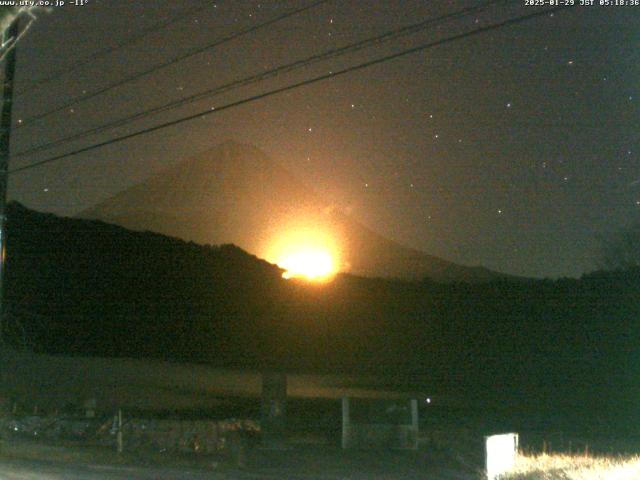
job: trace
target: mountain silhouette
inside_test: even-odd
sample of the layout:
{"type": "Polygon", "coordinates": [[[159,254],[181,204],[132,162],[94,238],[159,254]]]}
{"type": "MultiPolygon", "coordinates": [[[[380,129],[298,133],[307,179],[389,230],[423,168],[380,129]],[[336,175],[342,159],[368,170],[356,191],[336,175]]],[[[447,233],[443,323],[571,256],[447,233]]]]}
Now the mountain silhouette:
{"type": "Polygon", "coordinates": [[[390,278],[413,279],[429,278],[439,281],[483,282],[507,276],[481,267],[462,266],[399,244],[378,234],[332,206],[281,166],[255,147],[234,142],[226,142],[166,169],[147,180],[131,187],[79,214],[80,218],[100,220],[138,231],[147,230],[202,244],[221,244],[232,243],[253,254],[271,261],[268,252],[274,241],[288,232],[297,230],[325,232],[333,238],[340,251],[340,270],[359,275],[390,278]]]}

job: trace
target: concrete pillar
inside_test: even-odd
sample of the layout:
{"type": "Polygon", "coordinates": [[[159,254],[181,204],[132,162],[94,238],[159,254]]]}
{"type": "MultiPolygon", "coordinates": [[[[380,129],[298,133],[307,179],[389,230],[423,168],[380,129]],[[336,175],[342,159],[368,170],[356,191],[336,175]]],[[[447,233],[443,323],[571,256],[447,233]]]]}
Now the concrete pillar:
{"type": "Polygon", "coordinates": [[[123,453],[123,424],[122,409],[119,409],[117,415],[117,451],[119,454],[123,453]]]}
{"type": "Polygon", "coordinates": [[[343,449],[346,449],[350,447],[350,420],[349,397],[342,397],[342,437],[341,444],[343,449]]]}
{"type": "Polygon", "coordinates": [[[261,417],[262,443],[263,448],[284,448],[286,439],[286,410],[287,388],[287,378],[285,373],[262,373],[262,394],[261,417]]]}
{"type": "Polygon", "coordinates": [[[413,444],[413,448],[416,449],[418,448],[419,424],[418,423],[418,406],[417,399],[410,399],[411,421],[411,428],[414,441],[413,444]]]}

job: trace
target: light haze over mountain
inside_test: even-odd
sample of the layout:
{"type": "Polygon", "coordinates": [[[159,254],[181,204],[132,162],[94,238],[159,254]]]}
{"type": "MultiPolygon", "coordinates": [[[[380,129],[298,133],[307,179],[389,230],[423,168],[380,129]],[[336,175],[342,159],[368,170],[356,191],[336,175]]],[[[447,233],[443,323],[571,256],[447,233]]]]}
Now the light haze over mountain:
{"type": "Polygon", "coordinates": [[[430,278],[439,281],[486,281],[506,276],[481,267],[465,267],[401,245],[378,234],[324,200],[290,173],[255,147],[234,142],[226,142],[166,169],[147,180],[131,187],[79,214],[83,218],[100,220],[134,230],[147,230],[202,244],[219,244],[232,243],[260,257],[277,264],[279,252],[287,248],[287,243],[310,242],[316,247],[326,246],[337,256],[338,270],[359,275],[408,279],[430,278]]]}

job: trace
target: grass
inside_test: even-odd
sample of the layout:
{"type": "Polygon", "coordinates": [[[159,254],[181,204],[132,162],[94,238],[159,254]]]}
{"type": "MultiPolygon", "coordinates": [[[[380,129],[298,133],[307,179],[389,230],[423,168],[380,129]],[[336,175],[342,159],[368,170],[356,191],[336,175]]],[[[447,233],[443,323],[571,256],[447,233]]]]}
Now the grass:
{"type": "Polygon", "coordinates": [[[515,470],[508,474],[500,476],[500,480],[635,480],[640,479],[640,456],[601,456],[557,454],[542,454],[538,455],[522,454],[517,458],[515,470]]]}

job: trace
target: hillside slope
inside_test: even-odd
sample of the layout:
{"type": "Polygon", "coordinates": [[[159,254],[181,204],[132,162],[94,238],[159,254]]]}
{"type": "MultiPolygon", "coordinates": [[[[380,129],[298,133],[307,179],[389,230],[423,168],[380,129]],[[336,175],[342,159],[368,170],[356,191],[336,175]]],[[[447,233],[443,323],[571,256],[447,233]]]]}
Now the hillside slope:
{"type": "Polygon", "coordinates": [[[145,181],[126,190],[79,214],[80,218],[101,220],[139,231],[148,230],[203,244],[232,243],[258,256],[274,262],[278,259],[269,258],[270,247],[276,240],[292,230],[321,232],[332,237],[340,251],[340,270],[359,275],[409,279],[430,278],[437,281],[487,281],[506,276],[481,267],[465,267],[403,246],[380,235],[335,209],[283,168],[255,147],[227,142],[175,165],[145,181]]]}
{"type": "Polygon", "coordinates": [[[445,392],[461,392],[466,399],[482,398],[536,405],[603,403],[617,413],[632,405],[640,392],[636,367],[640,309],[640,270],[596,273],[578,280],[472,283],[405,282],[340,275],[325,285],[283,279],[278,268],[233,246],[203,246],[154,233],[131,231],[101,222],[57,217],[10,204],[8,211],[4,338],[15,346],[25,345],[40,354],[142,358],[205,363],[213,367],[260,371],[274,368],[297,373],[338,373],[392,377],[410,387],[445,392]]]}

